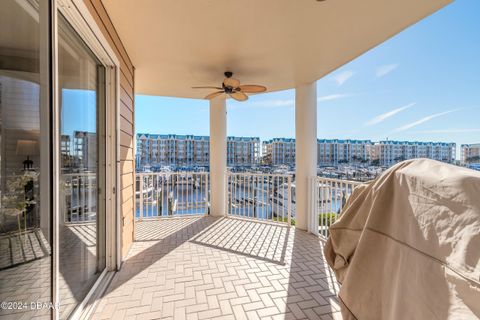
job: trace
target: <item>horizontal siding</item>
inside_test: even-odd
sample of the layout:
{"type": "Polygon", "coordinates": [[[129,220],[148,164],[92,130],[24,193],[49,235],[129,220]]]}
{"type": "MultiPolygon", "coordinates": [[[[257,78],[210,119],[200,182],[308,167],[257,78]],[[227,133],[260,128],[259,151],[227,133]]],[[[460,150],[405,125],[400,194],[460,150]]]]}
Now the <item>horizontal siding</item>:
{"type": "Polygon", "coordinates": [[[134,161],[130,161],[125,160],[121,161],[120,162],[120,166],[121,170],[124,174],[127,173],[133,173],[134,171],[134,161]]]}
{"type": "Polygon", "coordinates": [[[123,219],[122,238],[122,256],[125,257],[134,239],[134,217],[135,205],[134,201],[135,197],[134,174],[133,148],[134,144],[134,67],[111,21],[105,8],[100,0],[83,0],[120,62],[120,104],[119,108],[120,120],[120,134],[118,143],[120,150],[120,208],[123,219]]]}
{"type": "Polygon", "coordinates": [[[133,142],[131,138],[131,135],[126,133],[122,131],[120,131],[120,145],[126,147],[133,148],[133,142]]]}
{"type": "Polygon", "coordinates": [[[124,132],[133,136],[133,124],[126,119],[121,113],[120,122],[120,130],[124,132]]]}
{"type": "Polygon", "coordinates": [[[120,160],[129,160],[133,161],[134,160],[133,155],[133,149],[128,147],[120,146],[120,160]]]}

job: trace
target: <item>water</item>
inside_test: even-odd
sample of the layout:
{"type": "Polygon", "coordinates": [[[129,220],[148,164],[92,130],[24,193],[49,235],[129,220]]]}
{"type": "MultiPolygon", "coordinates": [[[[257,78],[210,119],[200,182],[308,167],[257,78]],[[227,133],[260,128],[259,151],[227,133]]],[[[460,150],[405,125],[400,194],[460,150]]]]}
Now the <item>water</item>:
{"type": "MultiPolygon", "coordinates": [[[[286,221],[288,216],[288,189],[284,186],[278,186],[274,188],[266,183],[239,183],[229,185],[229,202],[227,206],[228,214],[234,216],[256,218],[265,220],[286,221]]],[[[184,185],[171,188],[166,192],[162,192],[158,189],[144,193],[143,213],[140,212],[140,202],[138,197],[135,214],[136,218],[152,218],[161,216],[165,217],[173,215],[181,215],[204,214],[208,213],[208,207],[205,199],[207,198],[204,188],[195,188],[190,185],[186,186],[184,185]],[[174,211],[171,209],[175,207],[174,211]]],[[[341,199],[333,199],[319,204],[320,213],[331,212],[338,213],[341,207],[341,199]]],[[[293,220],[295,216],[295,204],[293,200],[290,205],[293,220]]]]}

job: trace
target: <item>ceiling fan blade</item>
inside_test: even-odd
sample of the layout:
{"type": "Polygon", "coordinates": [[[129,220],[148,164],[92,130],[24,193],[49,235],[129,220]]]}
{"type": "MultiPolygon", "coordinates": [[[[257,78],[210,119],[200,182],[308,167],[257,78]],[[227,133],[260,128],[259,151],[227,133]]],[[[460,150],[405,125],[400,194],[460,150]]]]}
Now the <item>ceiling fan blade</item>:
{"type": "Polygon", "coordinates": [[[231,87],[235,88],[240,86],[240,81],[236,79],[232,78],[225,78],[223,82],[223,84],[227,87],[231,87]]]}
{"type": "Polygon", "coordinates": [[[224,91],[216,91],[218,92],[214,92],[204,97],[206,98],[204,99],[208,99],[209,100],[214,98],[224,93],[224,91]]]}
{"type": "Polygon", "coordinates": [[[240,85],[239,88],[241,92],[250,93],[257,93],[264,92],[268,89],[264,86],[258,85],[240,85]]]}
{"type": "Polygon", "coordinates": [[[224,88],[212,86],[194,86],[196,87],[192,87],[190,88],[197,89],[214,89],[221,90],[224,88]]]}
{"type": "Polygon", "coordinates": [[[238,101],[245,101],[249,98],[248,97],[245,93],[241,92],[235,92],[230,94],[229,94],[232,98],[238,101]]]}

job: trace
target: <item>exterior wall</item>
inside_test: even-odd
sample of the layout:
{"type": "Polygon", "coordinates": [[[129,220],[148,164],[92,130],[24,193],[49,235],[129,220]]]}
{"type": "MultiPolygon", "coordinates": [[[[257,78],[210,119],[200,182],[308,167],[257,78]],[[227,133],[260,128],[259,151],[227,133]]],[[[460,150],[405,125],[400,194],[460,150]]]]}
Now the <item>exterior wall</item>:
{"type": "Polygon", "coordinates": [[[430,142],[420,142],[398,141],[381,141],[376,143],[375,143],[373,159],[378,161],[379,165],[386,166],[390,166],[398,162],[409,159],[420,158],[428,158],[449,163],[453,163],[455,161],[456,143],[430,142]]]}
{"type": "Polygon", "coordinates": [[[123,228],[122,231],[122,256],[125,256],[134,238],[134,231],[133,224],[134,220],[135,198],[134,183],[135,179],[134,160],[134,67],[101,1],[102,0],[83,0],[94,19],[120,61],[120,104],[119,108],[120,116],[120,135],[118,143],[120,150],[120,170],[121,180],[119,185],[120,207],[123,228]]]}
{"type": "MultiPolygon", "coordinates": [[[[177,135],[143,134],[137,134],[136,161],[137,168],[141,168],[147,165],[152,166],[208,166],[210,158],[209,140],[209,136],[177,135]]],[[[241,166],[252,166],[259,163],[259,153],[260,139],[257,137],[227,137],[227,165],[236,167],[241,166]]]]}
{"type": "Polygon", "coordinates": [[[462,144],[461,147],[461,163],[464,164],[480,164],[480,143],[476,144],[462,144]]]}

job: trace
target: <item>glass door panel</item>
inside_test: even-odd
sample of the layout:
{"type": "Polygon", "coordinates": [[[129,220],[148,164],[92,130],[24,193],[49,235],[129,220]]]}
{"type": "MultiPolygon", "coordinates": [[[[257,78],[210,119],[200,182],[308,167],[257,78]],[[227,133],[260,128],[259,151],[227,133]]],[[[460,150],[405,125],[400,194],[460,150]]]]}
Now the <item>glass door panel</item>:
{"type": "Polygon", "coordinates": [[[5,302],[0,309],[0,318],[17,319],[50,319],[51,309],[47,307],[37,308],[36,302],[47,305],[52,301],[51,286],[52,281],[51,246],[51,219],[49,187],[50,182],[49,163],[49,145],[50,141],[49,122],[50,106],[48,94],[49,90],[49,51],[48,47],[49,1],[3,0],[0,5],[0,301],[5,302]]]}
{"type": "Polygon", "coordinates": [[[60,117],[60,178],[59,253],[59,274],[60,317],[66,319],[85,297],[105,267],[105,201],[104,197],[105,157],[105,117],[104,88],[105,70],[102,65],[64,18],[59,14],[58,32],[59,36],[58,50],[60,117]]]}

